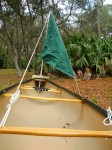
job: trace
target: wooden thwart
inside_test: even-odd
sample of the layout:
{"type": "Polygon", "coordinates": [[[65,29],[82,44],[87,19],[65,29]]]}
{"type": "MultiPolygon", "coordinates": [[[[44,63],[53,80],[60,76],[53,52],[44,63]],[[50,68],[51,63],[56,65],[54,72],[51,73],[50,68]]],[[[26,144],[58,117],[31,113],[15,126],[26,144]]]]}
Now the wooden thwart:
{"type": "MultiPolygon", "coordinates": [[[[23,88],[35,88],[32,86],[23,86],[25,85],[21,86],[23,88]]],[[[57,91],[57,89],[51,88],[48,89],[50,90],[57,91]]]]}
{"type": "MultiPolygon", "coordinates": [[[[70,102],[84,103],[82,102],[84,101],[77,99],[69,99],[61,98],[57,98],[51,97],[53,98],[43,97],[36,97],[32,96],[20,95],[21,98],[25,98],[37,100],[44,100],[57,101],[70,102]]],[[[4,94],[4,96],[12,96],[12,94],[4,94]]]]}
{"type": "Polygon", "coordinates": [[[92,137],[107,138],[112,138],[112,131],[99,131],[83,130],[68,129],[52,128],[30,128],[26,127],[28,128],[22,127],[1,127],[0,130],[0,134],[14,134],[27,135],[42,136],[47,136],[62,137],[92,137]]]}
{"type": "MultiPolygon", "coordinates": [[[[28,87],[21,87],[21,89],[35,90],[34,89],[36,88],[28,87]]],[[[53,89],[49,89],[48,92],[61,92],[53,89]]]]}

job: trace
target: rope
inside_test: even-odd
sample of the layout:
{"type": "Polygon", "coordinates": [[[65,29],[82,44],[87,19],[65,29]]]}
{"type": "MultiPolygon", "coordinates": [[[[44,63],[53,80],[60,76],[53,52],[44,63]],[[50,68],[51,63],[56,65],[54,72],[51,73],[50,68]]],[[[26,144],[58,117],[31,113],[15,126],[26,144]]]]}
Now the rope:
{"type": "Polygon", "coordinates": [[[108,117],[103,120],[103,124],[106,126],[112,126],[112,111],[110,107],[107,109],[107,115],[108,117]],[[106,123],[107,119],[109,122],[110,123],[106,123]]]}
{"type": "Polygon", "coordinates": [[[79,87],[76,77],[74,77],[76,84],[78,91],[79,95],[82,97],[80,88],[79,87]]]}
{"type": "MultiPolygon", "coordinates": [[[[50,10],[47,22],[46,34],[47,33],[49,21],[51,12],[50,10]]],[[[40,77],[42,75],[43,69],[43,58],[42,60],[40,72],[40,77]]],[[[40,82],[41,84],[40,80],[39,83],[38,87],[40,88],[40,82]]],[[[39,92],[39,91],[38,90],[38,92],[39,92]]]]}
{"type": "MultiPolygon", "coordinates": [[[[7,110],[0,124],[0,127],[4,126],[8,117],[13,104],[17,101],[20,96],[20,90],[19,90],[24,78],[30,64],[35,52],[41,38],[46,25],[48,23],[49,19],[49,17],[46,21],[41,33],[37,42],[34,49],[30,59],[25,70],[23,75],[21,79],[17,89],[15,93],[14,93],[10,99],[10,102],[7,106],[7,110]]],[[[49,15],[50,17],[50,12],[49,15]]]]}
{"type": "Polygon", "coordinates": [[[22,82],[23,82],[24,77],[27,71],[33,57],[35,52],[40,40],[46,25],[48,21],[49,20],[47,20],[43,28],[39,38],[34,49],[30,59],[26,68],[23,75],[17,90],[19,90],[20,87],[22,82]]]}
{"type": "MultiPolygon", "coordinates": [[[[47,22],[46,35],[47,33],[48,27],[50,16],[51,12],[50,10],[47,22]]],[[[40,73],[40,77],[42,75],[43,69],[43,58],[42,60],[40,73]]]]}
{"type": "Polygon", "coordinates": [[[5,125],[5,123],[10,112],[11,108],[14,102],[15,103],[17,101],[20,96],[20,90],[19,90],[15,92],[10,99],[10,102],[7,106],[7,110],[0,124],[0,127],[5,125]]]}

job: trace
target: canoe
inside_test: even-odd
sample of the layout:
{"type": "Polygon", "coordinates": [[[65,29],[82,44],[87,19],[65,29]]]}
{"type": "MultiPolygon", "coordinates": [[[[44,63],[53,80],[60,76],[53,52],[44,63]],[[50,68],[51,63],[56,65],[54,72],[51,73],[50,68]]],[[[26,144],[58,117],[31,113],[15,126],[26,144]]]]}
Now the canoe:
{"type": "MultiPolygon", "coordinates": [[[[74,149],[83,150],[112,150],[112,132],[109,127],[104,125],[103,121],[107,115],[106,116],[106,111],[97,106],[91,102],[73,93],[66,89],[61,87],[50,81],[46,79],[43,80],[39,79],[34,79],[22,84],[20,88],[20,98],[13,105],[10,113],[4,127],[0,127],[0,150],[26,150],[24,149],[31,150],[58,150],[70,150],[74,149]],[[36,87],[40,81],[42,86],[41,91],[37,91],[36,87]]],[[[8,88],[0,92],[0,119],[2,119],[5,112],[6,112],[6,108],[9,103],[10,96],[17,90],[17,85],[13,86],[8,88]]]]}
{"type": "MultiPolygon", "coordinates": [[[[31,80],[23,84],[23,79],[30,64],[33,56],[37,47],[39,40],[38,40],[30,59],[20,82],[19,85],[15,85],[4,90],[0,92],[0,150],[91,150],[112,150],[112,131],[110,127],[111,125],[111,113],[110,116],[110,122],[105,123],[108,119],[107,116],[106,111],[87,100],[78,95],[74,94],[66,89],[60,87],[48,80],[48,77],[43,76],[43,61],[49,65],[55,68],[70,77],[74,79],[75,74],[70,61],[57,27],[54,18],[52,14],[49,17],[48,28],[43,48],[41,53],[42,63],[39,76],[33,74],[32,80],[31,80]]],[[[42,34],[41,32],[40,38],[42,34]]]]}

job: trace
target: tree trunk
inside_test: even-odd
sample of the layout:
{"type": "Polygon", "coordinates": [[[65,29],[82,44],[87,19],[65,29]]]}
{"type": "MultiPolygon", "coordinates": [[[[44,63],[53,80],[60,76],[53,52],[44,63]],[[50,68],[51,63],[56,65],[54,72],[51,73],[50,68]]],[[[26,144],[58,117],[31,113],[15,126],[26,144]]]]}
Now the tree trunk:
{"type": "Polygon", "coordinates": [[[43,7],[43,0],[41,0],[40,3],[41,8],[41,12],[42,24],[42,28],[44,25],[44,20],[43,7]]]}
{"type": "Polygon", "coordinates": [[[100,11],[99,4],[99,0],[97,0],[97,30],[99,38],[101,37],[101,32],[100,19],[100,11]]]}
{"type": "Polygon", "coordinates": [[[22,76],[20,68],[18,64],[18,57],[17,50],[14,48],[13,47],[14,51],[14,57],[15,65],[18,75],[19,78],[22,76]]]}
{"type": "Polygon", "coordinates": [[[20,78],[22,76],[21,73],[17,60],[17,59],[16,55],[14,58],[15,62],[15,66],[17,70],[18,76],[20,78]]]}

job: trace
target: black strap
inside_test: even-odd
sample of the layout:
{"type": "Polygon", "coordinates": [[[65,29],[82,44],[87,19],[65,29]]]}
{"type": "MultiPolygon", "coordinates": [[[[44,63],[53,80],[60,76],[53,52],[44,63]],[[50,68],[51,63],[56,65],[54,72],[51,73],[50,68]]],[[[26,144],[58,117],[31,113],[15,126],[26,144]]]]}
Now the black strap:
{"type": "Polygon", "coordinates": [[[48,88],[40,87],[33,87],[35,90],[39,92],[44,91],[48,91],[49,89],[48,88]]]}

